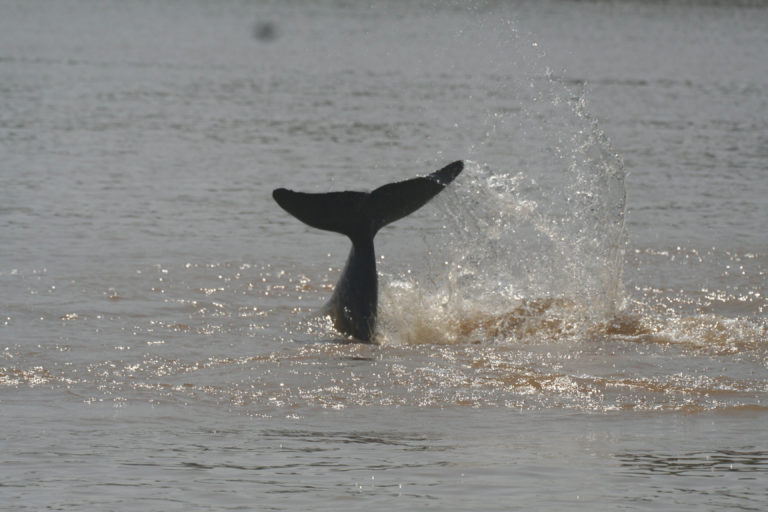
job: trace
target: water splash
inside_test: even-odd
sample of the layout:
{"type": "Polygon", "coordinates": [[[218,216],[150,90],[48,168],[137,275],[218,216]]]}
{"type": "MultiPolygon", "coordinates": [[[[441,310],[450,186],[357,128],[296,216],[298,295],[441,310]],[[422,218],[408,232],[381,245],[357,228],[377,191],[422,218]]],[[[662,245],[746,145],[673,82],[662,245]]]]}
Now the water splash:
{"type": "Polygon", "coordinates": [[[429,266],[426,279],[392,279],[383,286],[382,337],[383,343],[458,343],[487,338],[519,338],[541,330],[557,337],[590,329],[611,319],[623,301],[622,269],[626,239],[624,228],[625,199],[624,166],[595,120],[589,115],[583,94],[568,102],[561,98],[570,94],[565,86],[547,75],[534,95],[526,98],[520,108],[492,114],[492,128],[472,149],[478,159],[487,153],[488,159],[468,161],[463,176],[437,199],[438,216],[445,224],[442,234],[424,257],[429,266]],[[504,148],[520,148],[504,153],[504,148]]]}

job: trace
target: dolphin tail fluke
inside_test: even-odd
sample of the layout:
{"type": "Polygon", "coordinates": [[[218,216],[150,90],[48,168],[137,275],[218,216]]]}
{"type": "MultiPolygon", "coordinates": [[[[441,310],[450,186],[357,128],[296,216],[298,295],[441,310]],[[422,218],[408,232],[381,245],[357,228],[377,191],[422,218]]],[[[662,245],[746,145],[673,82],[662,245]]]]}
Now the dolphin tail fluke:
{"type": "Polygon", "coordinates": [[[303,222],[313,227],[345,234],[354,241],[361,236],[373,237],[380,228],[415,211],[425,204],[458,176],[463,169],[463,162],[457,161],[427,176],[385,185],[370,193],[360,192],[302,193],[281,188],[274,190],[273,197],[282,208],[303,222]]]}
{"type": "Polygon", "coordinates": [[[303,193],[281,188],[273,191],[273,198],[282,208],[306,224],[319,229],[337,232],[350,236],[360,229],[361,220],[366,214],[369,193],[359,192],[303,193]]]}
{"type": "Polygon", "coordinates": [[[370,195],[370,214],[373,221],[374,233],[384,226],[408,215],[419,209],[456,178],[463,169],[463,161],[457,161],[425,177],[420,177],[400,182],[385,185],[373,191],[370,195]]]}

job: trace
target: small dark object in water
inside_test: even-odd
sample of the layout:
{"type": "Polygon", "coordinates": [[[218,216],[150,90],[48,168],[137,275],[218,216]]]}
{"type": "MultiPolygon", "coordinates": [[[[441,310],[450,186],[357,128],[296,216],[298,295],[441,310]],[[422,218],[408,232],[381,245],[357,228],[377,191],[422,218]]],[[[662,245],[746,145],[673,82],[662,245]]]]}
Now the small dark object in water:
{"type": "Polygon", "coordinates": [[[257,22],[254,26],[253,31],[254,37],[259,40],[265,42],[271,42],[277,38],[277,28],[275,24],[271,22],[257,22]]]}

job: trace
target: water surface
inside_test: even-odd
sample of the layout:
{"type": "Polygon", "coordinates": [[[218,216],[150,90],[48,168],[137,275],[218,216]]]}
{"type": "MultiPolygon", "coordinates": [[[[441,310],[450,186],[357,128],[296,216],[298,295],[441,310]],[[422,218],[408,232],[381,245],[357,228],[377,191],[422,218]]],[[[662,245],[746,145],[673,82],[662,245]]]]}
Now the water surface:
{"type": "Polygon", "coordinates": [[[730,5],[555,2],[456,6],[378,4],[70,2],[4,2],[0,8],[0,418],[0,496],[13,509],[178,510],[392,508],[484,509],[762,510],[766,506],[768,354],[766,234],[768,73],[762,59],[768,48],[766,8],[730,5]],[[342,237],[308,228],[278,209],[269,195],[278,186],[310,191],[365,189],[427,173],[457,158],[468,162],[463,175],[425,208],[383,230],[376,239],[381,289],[379,330],[375,345],[348,344],[317,311],[330,295],[349,247],[342,237]]]}

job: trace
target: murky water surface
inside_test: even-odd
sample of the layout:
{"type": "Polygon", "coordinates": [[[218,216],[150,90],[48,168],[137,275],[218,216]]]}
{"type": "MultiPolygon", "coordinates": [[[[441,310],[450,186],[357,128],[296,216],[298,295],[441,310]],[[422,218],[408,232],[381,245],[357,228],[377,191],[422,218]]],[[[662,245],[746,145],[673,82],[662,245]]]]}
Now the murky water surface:
{"type": "Polygon", "coordinates": [[[768,288],[767,281],[768,111],[768,10],[761,7],[555,2],[464,6],[388,4],[98,2],[70,0],[61,2],[2,2],[0,18],[0,497],[12,510],[68,510],[391,509],[574,510],[763,510],[768,502],[768,288]],[[350,245],[342,236],[310,229],[284,213],[269,196],[276,186],[308,191],[367,189],[430,172],[455,159],[466,160],[465,173],[425,208],[381,231],[376,240],[380,278],[379,330],[373,346],[348,342],[317,312],[332,291],[350,245]]]}

